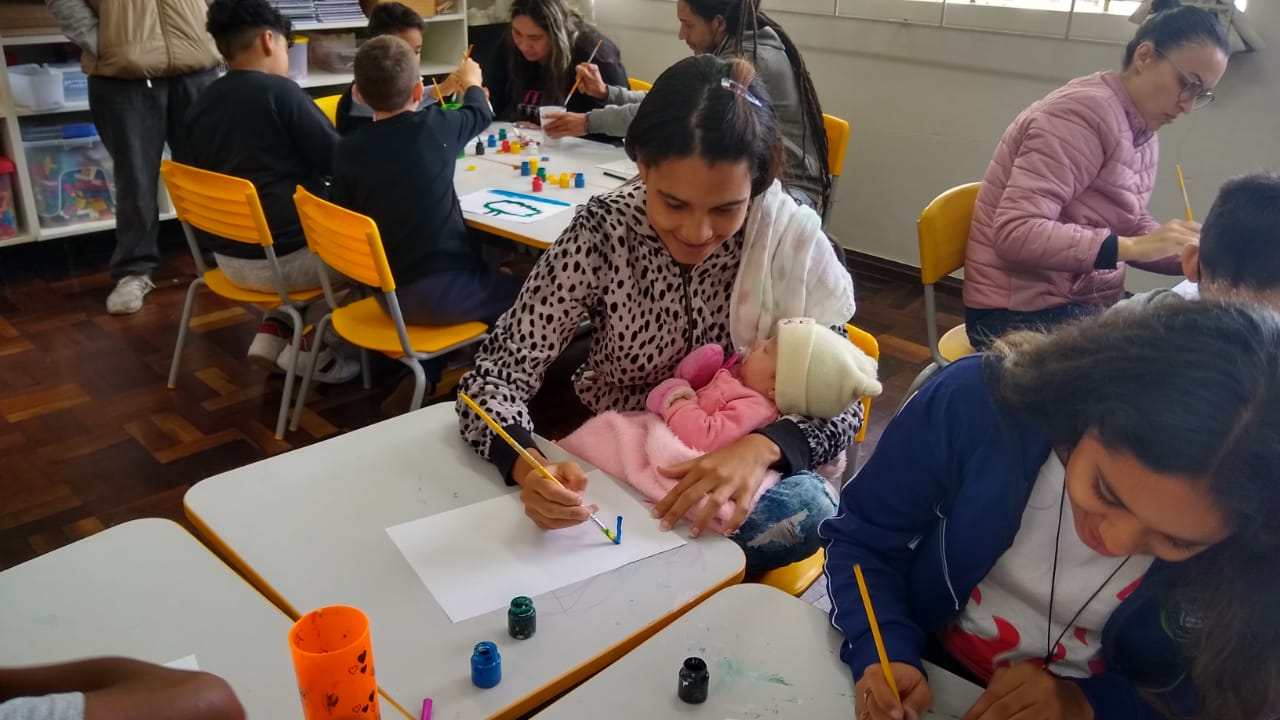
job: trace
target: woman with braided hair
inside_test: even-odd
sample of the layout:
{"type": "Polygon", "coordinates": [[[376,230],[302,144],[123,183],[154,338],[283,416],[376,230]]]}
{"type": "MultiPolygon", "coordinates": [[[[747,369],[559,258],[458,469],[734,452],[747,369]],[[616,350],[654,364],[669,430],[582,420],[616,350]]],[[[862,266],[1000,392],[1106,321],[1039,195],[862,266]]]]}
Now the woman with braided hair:
{"type": "MultiPolygon", "coordinates": [[[[823,115],[818,96],[798,48],[778,24],[760,10],[760,0],[679,0],[676,5],[680,27],[679,36],[695,54],[713,54],[728,60],[742,58],[751,62],[768,90],[783,138],[785,166],[783,179],[792,197],[821,213],[830,198],[830,178],[823,115]]],[[[608,107],[560,116],[543,128],[552,137],[595,135],[625,136],[644,94],[605,82],[595,66],[583,63],[576,68],[582,81],[578,91],[606,102],[608,107]]]]}

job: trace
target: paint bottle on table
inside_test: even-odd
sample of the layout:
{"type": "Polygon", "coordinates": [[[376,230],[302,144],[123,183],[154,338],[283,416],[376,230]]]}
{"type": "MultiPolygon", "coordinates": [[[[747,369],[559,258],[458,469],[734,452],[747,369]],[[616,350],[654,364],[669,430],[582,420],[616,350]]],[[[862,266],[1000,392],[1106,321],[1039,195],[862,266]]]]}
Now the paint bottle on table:
{"type": "Polygon", "coordinates": [[[524,596],[518,596],[511,601],[508,611],[508,630],[511,637],[519,640],[528,639],[536,633],[536,610],[530,597],[524,596]]]}
{"type": "Polygon", "coordinates": [[[677,693],[679,698],[686,703],[695,704],[703,703],[707,699],[709,679],[709,672],[704,660],[697,657],[689,657],[682,662],[678,677],[679,681],[677,693]]]}
{"type": "Polygon", "coordinates": [[[476,644],[471,659],[471,675],[473,684],[478,687],[487,689],[497,686],[501,680],[501,657],[495,644],[491,642],[485,641],[476,644]]]}
{"type": "Polygon", "coordinates": [[[523,161],[521,164],[521,176],[527,177],[532,174],[531,167],[531,163],[528,161],[523,161]]]}

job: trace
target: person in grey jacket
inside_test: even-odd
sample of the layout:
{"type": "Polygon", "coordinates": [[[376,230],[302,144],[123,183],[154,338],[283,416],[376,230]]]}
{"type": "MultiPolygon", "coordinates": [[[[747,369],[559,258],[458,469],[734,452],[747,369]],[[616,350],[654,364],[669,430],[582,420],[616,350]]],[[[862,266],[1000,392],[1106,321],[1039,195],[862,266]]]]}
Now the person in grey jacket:
{"type": "MultiPolygon", "coordinates": [[[[822,214],[830,195],[830,171],[827,160],[827,143],[820,102],[800,52],[779,25],[759,10],[759,0],[679,0],[676,5],[681,37],[695,54],[714,54],[726,60],[742,57],[754,64],[769,93],[782,131],[785,160],[785,182],[794,198],[822,214]]],[[[604,83],[595,67],[585,63],[576,68],[581,79],[579,91],[606,102],[606,107],[584,113],[567,113],[543,129],[552,137],[597,134],[624,137],[646,93],[604,83]]]]}
{"type": "Polygon", "coordinates": [[[112,160],[116,195],[116,245],[110,264],[115,287],[106,302],[109,314],[129,314],[141,309],[145,295],[154,287],[150,275],[159,262],[159,215],[157,203],[160,164],[166,140],[175,158],[182,159],[186,148],[183,118],[197,96],[215,79],[219,57],[205,29],[207,0],[45,0],[49,8],[58,19],[65,35],[82,50],[82,68],[88,76],[90,115],[112,160]]]}

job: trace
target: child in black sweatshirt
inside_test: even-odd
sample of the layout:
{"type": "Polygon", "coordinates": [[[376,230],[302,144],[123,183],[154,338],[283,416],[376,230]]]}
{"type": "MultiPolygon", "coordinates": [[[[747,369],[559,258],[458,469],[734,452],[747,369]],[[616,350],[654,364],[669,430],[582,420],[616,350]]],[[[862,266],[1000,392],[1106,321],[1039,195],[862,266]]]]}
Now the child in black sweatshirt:
{"type": "Polygon", "coordinates": [[[377,222],[397,288],[397,296],[407,324],[438,325],[475,321],[491,324],[513,304],[521,286],[518,278],[488,269],[483,261],[480,242],[468,235],[454,187],[455,160],[459,152],[492,122],[492,114],[483,90],[481,69],[473,60],[464,60],[452,78],[465,90],[461,109],[446,110],[435,104],[416,111],[424,92],[416,56],[400,37],[382,35],[363,44],[356,57],[354,94],[374,111],[374,122],[340,141],[335,152],[332,198],[335,203],[368,216],[377,222]]]}

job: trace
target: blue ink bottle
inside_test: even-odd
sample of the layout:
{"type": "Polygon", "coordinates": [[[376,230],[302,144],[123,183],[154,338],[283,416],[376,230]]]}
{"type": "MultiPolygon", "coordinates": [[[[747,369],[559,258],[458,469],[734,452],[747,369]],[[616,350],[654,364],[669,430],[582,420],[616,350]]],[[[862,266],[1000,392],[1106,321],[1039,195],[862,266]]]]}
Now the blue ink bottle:
{"type": "Polygon", "coordinates": [[[495,644],[491,642],[485,641],[476,644],[471,657],[471,675],[473,684],[478,687],[486,689],[494,687],[501,682],[501,657],[495,644]]]}

